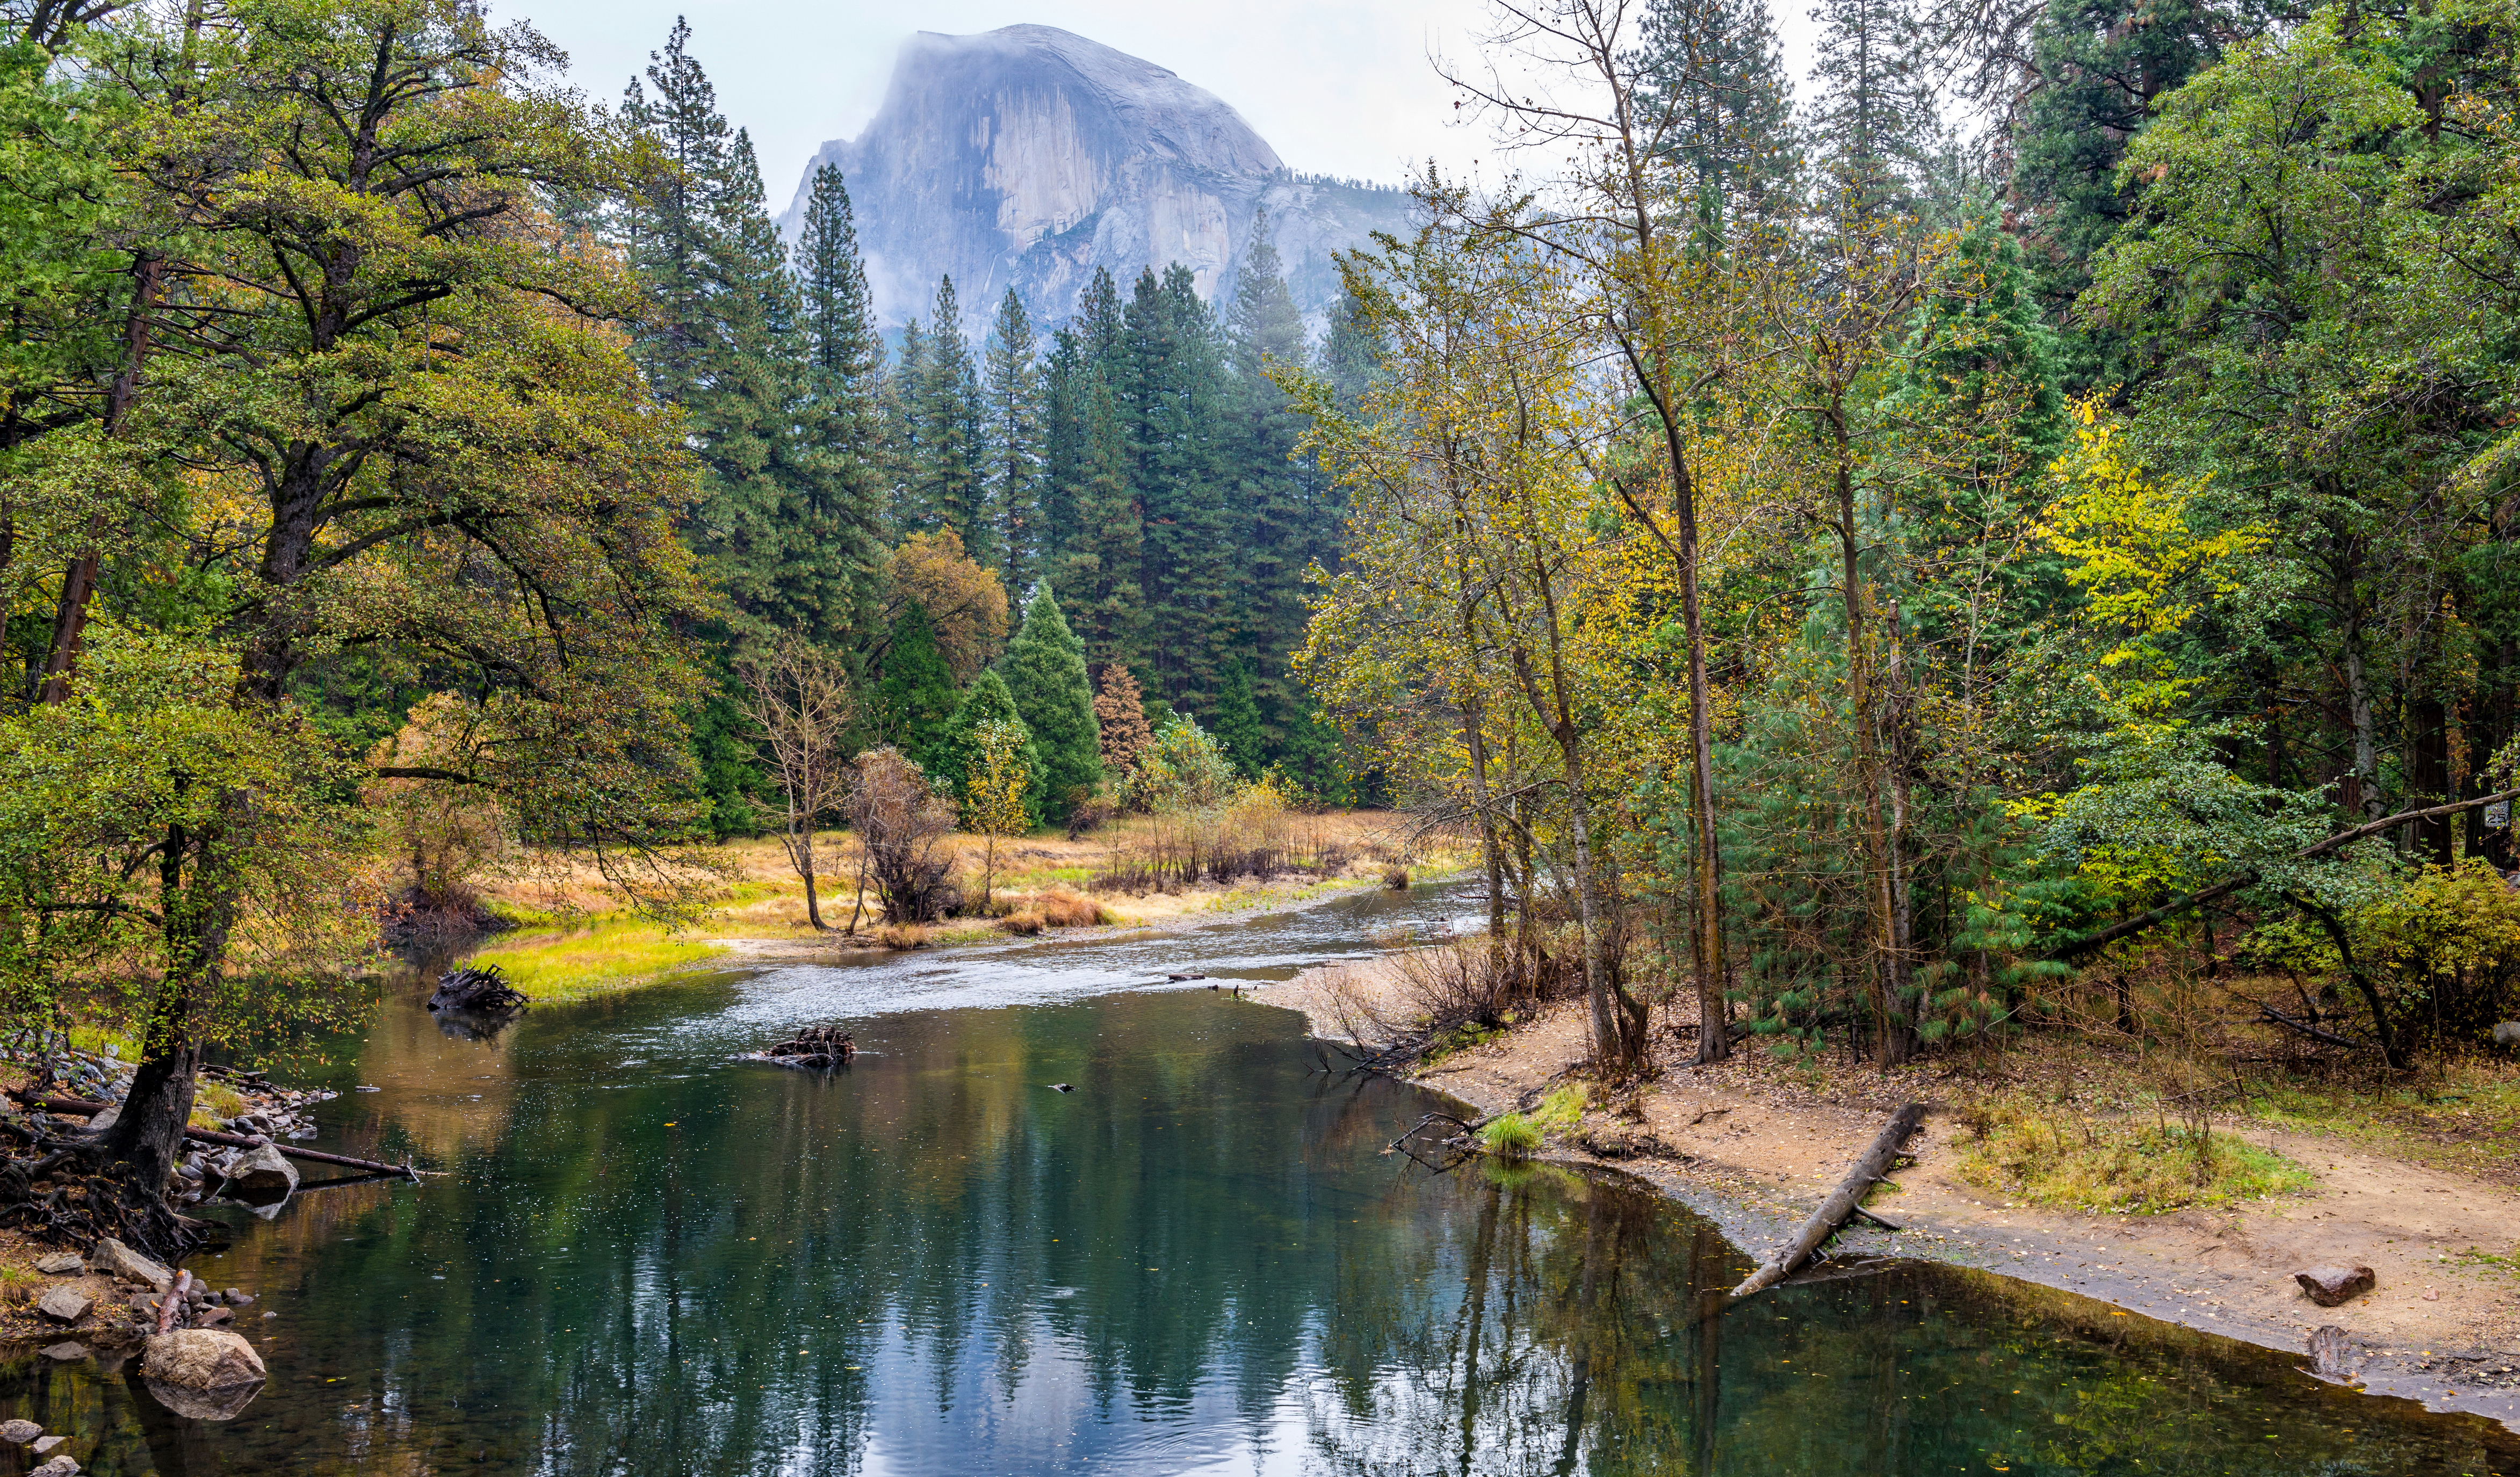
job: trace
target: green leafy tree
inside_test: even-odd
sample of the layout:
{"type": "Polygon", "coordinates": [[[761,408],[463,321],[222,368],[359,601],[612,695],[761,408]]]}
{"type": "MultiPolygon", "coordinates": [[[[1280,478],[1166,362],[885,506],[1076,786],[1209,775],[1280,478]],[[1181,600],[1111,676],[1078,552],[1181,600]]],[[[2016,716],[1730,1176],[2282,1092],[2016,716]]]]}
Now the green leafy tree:
{"type": "Polygon", "coordinates": [[[248,0],[198,31],[134,11],[94,43],[131,111],[109,148],[133,169],[170,303],[215,301],[218,310],[155,321],[168,349],[135,389],[134,424],[185,470],[191,493],[154,532],[153,562],[187,572],[176,587],[101,582],[96,665],[68,672],[64,711],[13,728],[7,764],[22,782],[106,762],[117,731],[160,736],[96,775],[126,787],[125,809],[62,808],[51,844],[76,853],[77,873],[17,872],[2,913],[29,919],[70,901],[134,932],[121,1000],[142,1042],[139,1069],[113,1131],[90,1148],[122,1168],[119,1203],[91,1196],[92,1230],[171,1251],[188,1239],[161,1206],[205,1044],[241,1034],[339,959],[292,953],[278,918],[313,899],[301,884],[347,876],[363,780],[421,780],[498,799],[528,843],[582,847],[636,896],[665,907],[682,898],[667,848],[694,821],[681,713],[698,694],[691,649],[673,633],[700,617],[705,602],[670,520],[693,490],[682,424],[654,401],[608,326],[637,312],[641,293],[604,254],[571,249],[536,200],[615,181],[621,164],[576,96],[547,80],[560,56],[527,27],[491,28],[475,8],[449,0],[248,0]],[[463,692],[464,740],[424,772],[368,766],[304,713],[317,673],[345,650],[440,677],[463,692]]]}
{"type": "Polygon", "coordinates": [[[1039,812],[1052,822],[1063,822],[1102,780],[1102,768],[1093,691],[1081,644],[1067,625],[1049,585],[1043,584],[1026,604],[1023,620],[1002,662],[1012,698],[1041,749],[1039,812]]]}
{"type": "Polygon", "coordinates": [[[1237,773],[1246,779],[1257,778],[1270,762],[1270,744],[1252,690],[1253,686],[1248,663],[1238,658],[1229,663],[1214,711],[1214,737],[1229,756],[1237,773]]]}
{"type": "Polygon", "coordinates": [[[1023,761],[1029,738],[1019,724],[995,721],[982,724],[972,733],[974,751],[968,764],[963,790],[962,828],[985,837],[982,906],[985,911],[993,894],[996,845],[1000,837],[1020,834],[1035,823],[1028,802],[1032,779],[1023,761]]]}

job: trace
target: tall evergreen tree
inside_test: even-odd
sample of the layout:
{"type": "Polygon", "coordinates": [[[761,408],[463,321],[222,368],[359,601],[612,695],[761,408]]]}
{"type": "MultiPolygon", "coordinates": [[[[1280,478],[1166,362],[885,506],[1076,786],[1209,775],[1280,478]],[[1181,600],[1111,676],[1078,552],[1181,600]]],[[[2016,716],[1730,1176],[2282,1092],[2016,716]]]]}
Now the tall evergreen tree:
{"type": "Polygon", "coordinates": [[[1306,571],[1315,561],[1335,564],[1339,522],[1328,487],[1313,461],[1296,457],[1304,423],[1264,370],[1269,362],[1300,363],[1308,350],[1302,318],[1285,285],[1264,212],[1240,267],[1228,318],[1227,347],[1233,375],[1231,422],[1225,458],[1232,488],[1227,504],[1235,523],[1234,610],[1238,678],[1255,705],[1256,733],[1248,738],[1218,730],[1254,772],[1282,757],[1288,730],[1310,710],[1310,697],[1289,676],[1289,658],[1303,643],[1310,612],[1304,603],[1306,571]]]}
{"type": "Polygon", "coordinates": [[[1910,0],[1824,0],[1812,14],[1822,27],[1813,76],[1820,87],[1807,125],[1810,147],[1829,207],[1859,219],[1914,211],[1941,140],[1928,65],[1928,45],[1910,0]]]}
{"type": "Polygon", "coordinates": [[[1213,712],[1212,734],[1223,747],[1236,772],[1245,778],[1256,778],[1268,765],[1272,745],[1262,724],[1261,712],[1253,693],[1253,683],[1248,658],[1238,655],[1228,662],[1213,712]]]}
{"type": "Polygon", "coordinates": [[[923,767],[930,766],[948,730],[948,721],[958,701],[950,668],[938,645],[934,625],[924,606],[912,600],[892,621],[880,661],[874,719],[880,739],[899,748],[923,767]]]}
{"type": "Polygon", "coordinates": [[[1771,215],[1788,197],[1798,168],[1793,118],[1780,46],[1765,0],[1649,0],[1644,21],[1644,74],[1671,117],[1667,148],[1682,165],[1701,217],[1718,224],[1739,217],[1771,215]]]}
{"type": "Polygon", "coordinates": [[[1075,320],[1057,335],[1050,368],[1045,543],[1057,554],[1045,559],[1046,571],[1074,601],[1076,626],[1092,663],[1142,663],[1144,542],[1144,512],[1134,474],[1134,448],[1117,382],[1128,368],[1122,352],[1124,328],[1115,287],[1107,272],[1100,268],[1081,294],[1075,320]]]}
{"type": "Polygon", "coordinates": [[[1159,279],[1151,268],[1142,273],[1124,314],[1117,394],[1129,440],[1132,483],[1144,525],[1140,581],[1144,604],[1143,662],[1132,665],[1177,705],[1202,707],[1215,694],[1230,629],[1226,604],[1229,564],[1220,457],[1225,396],[1222,337],[1187,268],[1175,263],[1159,279]]]}
{"type": "MultiPolygon", "coordinates": [[[[793,255],[800,295],[800,324],[810,367],[803,434],[828,465],[805,511],[814,523],[808,531],[827,558],[843,560],[849,573],[847,629],[861,641],[872,634],[875,569],[879,559],[885,479],[882,410],[884,353],[856,239],[852,207],[840,171],[827,164],[817,170],[793,255]]],[[[838,612],[826,611],[827,624],[836,626],[838,612]]]]}
{"type": "Polygon", "coordinates": [[[961,328],[962,317],[953,283],[949,277],[940,279],[932,316],[915,371],[905,363],[908,414],[914,425],[903,532],[951,528],[961,537],[969,556],[985,565],[995,565],[1002,556],[987,512],[981,463],[984,411],[976,368],[961,328]]]}
{"type": "Polygon", "coordinates": [[[1043,765],[1037,770],[1044,819],[1063,822],[1100,782],[1102,771],[1094,694],[1081,644],[1066,623],[1049,584],[1042,585],[1027,604],[1023,621],[1002,663],[1009,690],[1038,747],[1043,765]]]}
{"type": "Polygon", "coordinates": [[[1010,288],[1001,304],[985,346],[985,502],[1002,560],[1002,577],[1009,592],[1019,594],[1038,566],[1043,552],[1040,502],[1044,464],[1043,380],[1033,327],[1018,295],[1010,288]]]}

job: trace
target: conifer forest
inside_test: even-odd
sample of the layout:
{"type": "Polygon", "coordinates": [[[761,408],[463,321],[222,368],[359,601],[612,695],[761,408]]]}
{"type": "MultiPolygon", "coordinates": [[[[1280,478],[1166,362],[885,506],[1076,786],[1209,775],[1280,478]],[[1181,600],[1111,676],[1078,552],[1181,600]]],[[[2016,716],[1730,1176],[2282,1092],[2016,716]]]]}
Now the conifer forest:
{"type": "Polygon", "coordinates": [[[1443,847],[1486,931],[1455,993],[1413,1012],[1412,1059],[1476,1045],[1553,1001],[1580,1010],[1584,1071],[1599,1091],[1743,1058],[1840,1073],[1964,1068],[2024,1040],[2132,1053],[2203,1135],[2238,1067],[2303,1055],[2389,1084],[2520,1045],[2520,902],[2509,824],[2520,785],[2520,10],[2508,0],[1820,0],[1810,74],[1793,76],[1765,0],[1491,0],[1476,51],[1437,59],[1494,167],[1416,170],[1408,224],[1341,254],[1336,307],[1301,309],[1263,209],[1228,271],[1096,268],[1072,300],[973,299],[944,277],[907,323],[879,319],[848,176],[826,162],[782,226],[739,103],[711,85],[712,18],[674,24],[623,94],[589,97],[521,6],[452,0],[0,0],[0,1029],[129,1050],[119,1116],[75,1140],[0,1120],[0,1217],[180,1253],[200,1230],[170,1199],[208,1063],[365,1021],[393,931],[494,867],[560,877],[697,959],[687,922],[752,896],[727,858],[755,842],[802,880],[800,937],[918,948],[964,924],[1022,934],[1110,920],[1109,898],[1303,867],[1401,892],[1443,847]],[[1389,856],[1285,838],[1368,811],[1389,856]],[[1078,846],[1056,879],[1026,847],[1078,846]]]}

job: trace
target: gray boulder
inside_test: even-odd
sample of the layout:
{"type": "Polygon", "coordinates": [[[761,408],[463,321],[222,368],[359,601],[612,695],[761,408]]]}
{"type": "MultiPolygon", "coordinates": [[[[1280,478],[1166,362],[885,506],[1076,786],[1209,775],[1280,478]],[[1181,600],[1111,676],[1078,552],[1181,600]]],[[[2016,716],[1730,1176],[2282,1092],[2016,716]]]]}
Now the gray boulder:
{"type": "Polygon", "coordinates": [[[37,1310],[43,1317],[64,1323],[75,1322],[87,1314],[93,1304],[91,1299],[72,1286],[63,1284],[52,1287],[37,1303],[37,1310]]]}
{"type": "Polygon", "coordinates": [[[150,1380],[180,1389],[201,1392],[223,1391],[261,1384],[267,1372],[263,1362],[245,1338],[228,1330],[185,1329],[149,1337],[143,1352],[143,1369],[150,1380]]]}
{"type": "Polygon", "coordinates": [[[2493,1028],[2492,1036],[2495,1046],[2520,1050],[2520,1021],[2498,1022],[2493,1028]]]}
{"type": "Polygon", "coordinates": [[[11,1419],[0,1423],[0,1440],[15,1445],[25,1445],[34,1441],[43,1434],[42,1427],[36,1423],[25,1419],[11,1419]]]}
{"type": "Polygon", "coordinates": [[[86,1267],[82,1259],[74,1254],[59,1253],[40,1258],[35,1264],[36,1272],[48,1276],[75,1276],[85,1273],[86,1267]]]}
{"type": "Polygon", "coordinates": [[[54,1457],[31,1471],[27,1477],[74,1477],[80,1469],[77,1462],[66,1455],[54,1457]]]}
{"type": "Polygon", "coordinates": [[[264,1143],[248,1152],[229,1168],[225,1183],[218,1187],[220,1195],[253,1206],[274,1205],[286,1200],[297,1186],[298,1177],[293,1165],[271,1144],[264,1143]]]}
{"type": "Polygon", "coordinates": [[[164,1266],[132,1250],[115,1238],[108,1237],[98,1241],[90,1253],[90,1260],[95,1269],[118,1279],[145,1283],[161,1293],[173,1284],[174,1273],[164,1266]]]}

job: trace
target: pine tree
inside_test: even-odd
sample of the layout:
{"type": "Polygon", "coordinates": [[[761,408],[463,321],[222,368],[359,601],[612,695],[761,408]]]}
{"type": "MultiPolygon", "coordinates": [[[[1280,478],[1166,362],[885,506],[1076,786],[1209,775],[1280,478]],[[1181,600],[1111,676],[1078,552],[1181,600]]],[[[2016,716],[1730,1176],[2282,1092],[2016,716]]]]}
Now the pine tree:
{"type": "Polygon", "coordinates": [[[1043,584],[1026,604],[1023,622],[1001,663],[1016,706],[1034,736],[1043,757],[1041,813],[1052,822],[1064,822],[1080,801],[1090,795],[1102,778],[1101,745],[1095,711],[1095,697],[1080,643],[1068,627],[1048,583],[1043,584]]]}
{"type": "Polygon", "coordinates": [[[1670,115],[1669,149],[1685,170],[1700,215],[1714,223],[1772,214],[1788,197],[1797,167],[1792,113],[1780,48],[1765,0],[1650,0],[1644,22],[1644,72],[1670,115]]]}
{"type": "Polygon", "coordinates": [[[634,81],[623,110],[628,123],[654,143],[653,163],[622,216],[629,254],[660,310],[636,342],[659,395],[683,408],[703,471],[701,496],[686,533],[735,605],[739,631],[799,630],[836,641],[859,606],[867,569],[864,532],[836,514],[853,503],[837,460],[822,454],[804,429],[816,416],[805,311],[765,201],[751,141],[717,112],[713,88],[689,47],[690,27],[680,20],[646,73],[653,95],[634,81]]]}
{"type": "Polygon", "coordinates": [[[1264,211],[1240,268],[1228,322],[1228,358],[1233,372],[1232,421],[1225,460],[1233,480],[1228,504],[1235,525],[1233,625],[1241,652],[1240,679],[1256,704],[1257,735],[1252,740],[1218,730],[1253,774],[1282,757],[1285,735],[1311,703],[1288,674],[1290,654],[1303,644],[1310,613],[1304,603],[1307,569],[1316,561],[1334,565],[1340,529],[1331,489],[1313,460],[1295,454],[1305,425],[1264,371],[1269,362],[1300,363],[1307,350],[1303,322],[1282,274],[1264,211]]]}
{"type": "Polygon", "coordinates": [[[1377,322],[1365,311],[1353,292],[1343,291],[1338,308],[1332,313],[1320,354],[1320,370],[1330,380],[1342,407],[1353,409],[1377,372],[1388,349],[1387,336],[1377,322]]]}
{"type": "Polygon", "coordinates": [[[1830,207],[1858,220],[1912,211],[1941,140],[1928,67],[1928,46],[1910,0],[1823,0],[1813,16],[1822,25],[1813,78],[1822,86],[1807,127],[1811,148],[1824,186],[1835,197],[1830,207]]]}
{"type": "Polygon", "coordinates": [[[882,415],[884,353],[856,239],[852,207],[840,171],[827,164],[817,170],[794,254],[800,300],[800,324],[811,368],[803,433],[829,465],[818,498],[809,504],[810,537],[832,557],[844,560],[851,574],[847,628],[861,640],[873,634],[876,569],[880,554],[886,471],[882,415]]]}
{"type": "Polygon", "coordinates": [[[1003,300],[985,346],[985,502],[1001,555],[1003,579],[1008,591],[1019,593],[1038,566],[1044,551],[1041,546],[1040,488],[1044,464],[1042,380],[1032,324],[1017,294],[1011,288],[1003,300]]]}
{"type": "Polygon", "coordinates": [[[961,327],[961,314],[952,280],[942,278],[915,375],[906,368],[909,415],[915,426],[905,493],[910,515],[902,522],[904,532],[953,528],[973,559],[995,567],[1002,558],[987,514],[981,465],[983,405],[975,365],[961,327]]]}
{"type": "Polygon", "coordinates": [[[1144,693],[1124,663],[1112,662],[1106,667],[1095,698],[1094,709],[1099,735],[1100,751],[1105,776],[1116,784],[1123,784],[1152,743],[1152,730],[1145,711],[1144,693]]]}
{"type": "Polygon", "coordinates": [[[1212,734],[1226,751],[1238,774],[1254,779],[1268,766],[1271,746],[1262,724],[1260,709],[1254,698],[1248,660],[1238,657],[1228,663],[1219,694],[1214,707],[1212,734]]]}
{"type": "Polygon", "coordinates": [[[1223,348],[1213,316],[1198,297],[1189,270],[1175,263],[1159,280],[1150,268],[1141,275],[1124,315],[1117,395],[1129,438],[1132,485],[1144,526],[1140,583],[1144,603],[1140,671],[1179,706],[1202,707],[1216,691],[1229,631],[1226,606],[1229,556],[1218,441],[1224,415],[1223,348]]]}
{"type": "Polygon", "coordinates": [[[930,768],[938,744],[948,732],[948,721],[958,702],[951,672],[937,645],[933,623],[924,607],[915,601],[908,603],[891,625],[881,658],[874,718],[880,739],[900,749],[924,768],[930,768]]]}
{"type": "Polygon", "coordinates": [[[965,792],[973,763],[982,756],[984,745],[982,730],[991,725],[1009,725],[1024,736],[1016,755],[1029,777],[1026,800],[1027,817],[1033,825],[1042,821],[1045,761],[1041,742],[1024,723],[1007,682],[993,669],[976,678],[939,728],[939,735],[930,746],[931,761],[922,764],[931,780],[952,795],[965,792]]]}
{"type": "MultiPolygon", "coordinates": [[[[1130,439],[1112,377],[1120,368],[1116,337],[1107,356],[1096,354],[1097,332],[1090,320],[1077,330],[1061,330],[1054,357],[1050,540],[1059,551],[1050,574],[1076,601],[1077,628],[1091,660],[1139,662],[1145,611],[1142,585],[1145,522],[1133,484],[1130,439]]],[[[1108,275],[1098,273],[1097,284],[1108,290],[1108,275]]]]}

